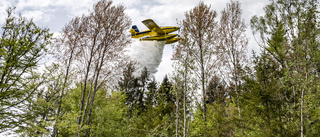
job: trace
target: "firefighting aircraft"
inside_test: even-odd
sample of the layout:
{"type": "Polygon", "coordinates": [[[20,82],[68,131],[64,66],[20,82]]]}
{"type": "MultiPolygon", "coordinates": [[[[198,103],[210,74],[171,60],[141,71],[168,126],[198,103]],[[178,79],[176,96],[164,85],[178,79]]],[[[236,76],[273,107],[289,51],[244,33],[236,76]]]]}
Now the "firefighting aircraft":
{"type": "Polygon", "coordinates": [[[133,25],[131,30],[130,31],[131,35],[132,33],[132,38],[140,38],[140,41],[166,41],[165,45],[166,44],[170,44],[178,41],[181,38],[174,38],[178,35],[176,34],[168,34],[178,30],[180,28],[178,27],[160,27],[151,19],[147,19],[141,22],[145,25],[146,25],[149,30],[147,30],[139,32],[139,30],[136,25],[133,25]]]}

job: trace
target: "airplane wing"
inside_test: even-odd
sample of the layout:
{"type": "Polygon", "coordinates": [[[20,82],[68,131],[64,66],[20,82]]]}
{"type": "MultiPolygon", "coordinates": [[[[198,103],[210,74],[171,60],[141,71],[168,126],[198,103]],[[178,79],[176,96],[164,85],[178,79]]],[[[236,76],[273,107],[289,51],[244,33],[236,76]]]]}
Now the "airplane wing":
{"type": "Polygon", "coordinates": [[[160,35],[164,35],[165,34],[164,31],[162,31],[160,27],[151,19],[147,19],[141,22],[143,23],[143,24],[152,31],[153,31],[160,35]]]}

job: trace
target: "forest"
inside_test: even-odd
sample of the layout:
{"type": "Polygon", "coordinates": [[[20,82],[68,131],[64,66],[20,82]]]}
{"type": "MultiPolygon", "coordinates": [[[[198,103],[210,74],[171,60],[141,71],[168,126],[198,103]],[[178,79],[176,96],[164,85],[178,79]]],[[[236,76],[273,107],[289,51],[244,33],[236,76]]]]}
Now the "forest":
{"type": "Polygon", "coordinates": [[[271,0],[264,8],[264,16],[252,16],[249,24],[245,24],[242,15],[241,3],[236,0],[231,0],[222,11],[216,11],[201,0],[195,7],[184,13],[185,18],[177,23],[181,28],[179,33],[181,40],[173,45],[173,73],[165,76],[161,82],[157,82],[146,68],[138,68],[136,62],[130,60],[125,54],[125,49],[131,42],[129,31],[132,19],[124,12],[126,8],[123,4],[114,5],[111,0],[99,0],[92,8],[89,14],[75,17],[62,28],[60,34],[55,37],[48,28],[42,28],[29,19],[15,15],[14,8],[8,8],[5,22],[1,28],[0,51],[0,133],[6,132],[19,136],[45,136],[58,137],[65,136],[151,137],[169,136],[183,137],[248,136],[259,137],[282,136],[320,136],[320,44],[319,9],[317,0],[271,0]],[[250,26],[256,42],[262,52],[248,51],[248,39],[245,33],[250,26]],[[52,61],[44,65],[40,65],[44,57],[50,57],[52,61]]]}

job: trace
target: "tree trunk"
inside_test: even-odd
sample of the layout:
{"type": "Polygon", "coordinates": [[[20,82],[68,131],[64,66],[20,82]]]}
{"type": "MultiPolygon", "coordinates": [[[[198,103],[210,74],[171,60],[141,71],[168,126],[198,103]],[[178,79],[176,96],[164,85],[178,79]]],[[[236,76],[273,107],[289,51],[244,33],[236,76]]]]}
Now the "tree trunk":
{"type": "Polygon", "coordinates": [[[76,133],[76,136],[79,136],[81,135],[81,122],[82,116],[81,118],[83,108],[84,106],[84,101],[87,84],[87,81],[89,73],[92,60],[93,54],[93,47],[91,50],[91,56],[88,62],[88,65],[86,69],[87,70],[86,73],[84,81],[84,88],[82,92],[82,96],[80,106],[78,121],[79,131],[78,135],[76,133]]]}
{"type": "Polygon", "coordinates": [[[304,101],[304,94],[306,87],[307,89],[308,74],[306,69],[305,74],[306,72],[305,82],[304,89],[303,87],[301,98],[301,137],[305,136],[304,135],[303,131],[304,133],[304,126],[303,128],[304,124],[304,117],[303,113],[304,101]]]}
{"type": "MultiPolygon", "coordinates": [[[[72,59],[74,50],[74,46],[70,54],[70,56],[68,62],[67,68],[66,69],[66,73],[62,89],[61,94],[60,98],[59,96],[60,99],[58,100],[59,104],[57,112],[58,119],[59,117],[61,109],[62,99],[62,97],[65,95],[63,95],[65,87],[66,89],[66,84],[68,79],[69,71],[71,64],[72,59]]],[[[56,125],[55,123],[54,128],[52,133],[52,137],[56,137],[58,132],[58,130],[56,125]]]]}
{"type": "Polygon", "coordinates": [[[304,89],[303,88],[302,93],[301,97],[302,95],[301,100],[301,137],[305,136],[303,134],[303,122],[304,124],[303,117],[303,112],[304,98],[304,89]]]}
{"type": "Polygon", "coordinates": [[[179,102],[178,104],[179,101],[178,94],[179,96],[178,91],[176,88],[176,137],[178,137],[178,133],[179,119],[179,113],[178,115],[179,111],[179,102]]]}
{"type": "MultiPolygon", "coordinates": [[[[184,107],[183,105],[184,109],[184,137],[186,137],[186,101],[187,87],[187,62],[185,62],[185,66],[184,81],[184,95],[183,96],[184,100],[183,98],[184,102],[184,107]]],[[[188,59],[188,54],[187,57],[188,59]]],[[[187,58],[186,60],[188,60],[187,58]]]]}
{"type": "MultiPolygon", "coordinates": [[[[187,128],[187,134],[186,132],[187,137],[188,137],[189,129],[191,121],[191,115],[189,114],[190,117],[189,120],[187,128]]],[[[191,108],[191,106],[188,107],[191,108]]]]}
{"type": "MultiPolygon", "coordinates": [[[[83,125],[84,121],[86,115],[87,109],[90,99],[93,87],[93,82],[91,82],[90,88],[87,99],[85,107],[84,106],[82,118],[80,123],[81,123],[80,127],[79,132],[81,132],[81,130],[84,124],[83,125]]],[[[96,77],[96,73],[94,73],[93,81],[96,77]]],[[[98,66],[97,65],[95,70],[97,70],[98,66]]]]}
{"type": "MultiPolygon", "coordinates": [[[[99,60],[100,58],[102,59],[97,62],[97,70],[96,70],[97,72],[94,83],[94,90],[91,101],[90,108],[88,114],[88,118],[86,124],[88,127],[90,124],[90,120],[92,112],[93,105],[95,96],[97,91],[100,86],[98,88],[98,80],[100,73],[100,71],[103,65],[105,54],[105,53],[107,49],[105,46],[103,50],[101,49],[100,51],[102,51],[102,55],[101,57],[101,52],[100,52],[99,56],[99,60]]],[[[85,135],[86,137],[89,133],[88,134],[89,130],[87,129],[86,128],[85,135]]]]}
{"type": "Polygon", "coordinates": [[[202,87],[203,99],[202,103],[203,101],[203,113],[204,129],[205,127],[204,132],[204,136],[206,137],[206,108],[207,110],[206,105],[206,95],[205,84],[205,80],[204,59],[203,60],[204,56],[203,54],[204,50],[203,52],[202,37],[202,35],[199,31],[199,44],[200,54],[200,58],[201,74],[201,81],[202,87]]]}
{"type": "MultiPolygon", "coordinates": [[[[80,106],[80,110],[78,120],[78,124],[80,127],[81,121],[81,116],[82,112],[81,111],[83,110],[84,102],[85,94],[87,83],[87,81],[89,73],[92,60],[93,56],[93,52],[96,39],[95,38],[91,49],[91,51],[90,58],[88,62],[88,65],[86,69],[86,73],[84,81],[84,88],[82,94],[81,102],[80,106]]],[[[80,131],[79,132],[80,134],[80,131]]]]}

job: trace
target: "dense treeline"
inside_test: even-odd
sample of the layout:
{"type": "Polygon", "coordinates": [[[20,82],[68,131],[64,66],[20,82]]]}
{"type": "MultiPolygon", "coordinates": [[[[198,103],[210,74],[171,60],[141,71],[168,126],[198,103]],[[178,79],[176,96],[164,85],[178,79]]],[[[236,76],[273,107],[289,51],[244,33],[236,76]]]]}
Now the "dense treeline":
{"type": "Polygon", "coordinates": [[[210,5],[201,2],[191,10],[185,12],[185,18],[179,23],[181,27],[181,39],[174,47],[173,63],[174,70],[172,74],[164,77],[163,81],[159,83],[151,76],[146,68],[137,68],[135,62],[129,61],[124,53],[124,48],[131,43],[127,31],[131,23],[130,19],[124,12],[126,8],[122,5],[112,5],[112,1],[106,0],[101,0],[94,5],[92,10],[89,14],[76,17],[66,24],[59,36],[54,38],[48,29],[39,27],[31,20],[21,17],[15,17],[13,7],[7,10],[8,15],[6,21],[1,30],[0,57],[0,132],[13,132],[21,136],[182,136],[320,136],[320,81],[319,77],[320,67],[319,26],[318,22],[319,18],[318,4],[317,0],[274,0],[264,7],[265,15],[252,17],[250,25],[257,43],[262,48],[259,54],[253,52],[251,58],[247,57],[248,40],[245,34],[247,27],[242,17],[242,11],[240,2],[231,0],[226,6],[224,10],[219,13],[212,9],[210,5]],[[53,55],[52,64],[40,65],[43,56],[53,55]]]}

